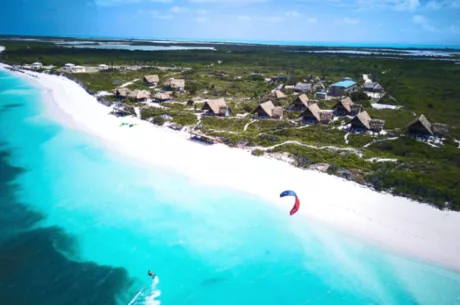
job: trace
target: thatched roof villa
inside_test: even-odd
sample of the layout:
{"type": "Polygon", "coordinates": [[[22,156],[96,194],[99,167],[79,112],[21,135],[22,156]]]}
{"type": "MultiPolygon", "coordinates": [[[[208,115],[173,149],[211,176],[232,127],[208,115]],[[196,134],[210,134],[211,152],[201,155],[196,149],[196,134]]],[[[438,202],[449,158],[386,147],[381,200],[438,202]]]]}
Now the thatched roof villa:
{"type": "Polygon", "coordinates": [[[312,84],[301,83],[297,83],[294,88],[294,91],[297,92],[311,92],[312,90],[312,84]]]}
{"type": "Polygon", "coordinates": [[[202,108],[202,110],[204,113],[204,115],[215,116],[221,116],[228,117],[231,113],[231,109],[227,106],[225,101],[223,97],[219,99],[209,100],[205,102],[202,108]]]}
{"type": "Polygon", "coordinates": [[[126,98],[130,96],[131,92],[128,88],[116,88],[114,91],[114,93],[115,97],[120,98],[126,98]]]}
{"type": "Polygon", "coordinates": [[[324,110],[320,109],[316,103],[309,105],[306,109],[302,114],[303,118],[306,123],[328,123],[332,121],[334,117],[333,111],[331,110],[324,110]]]}
{"type": "Polygon", "coordinates": [[[154,94],[153,99],[157,102],[165,102],[173,99],[169,93],[159,93],[161,92],[154,94]]]}
{"type": "Polygon", "coordinates": [[[384,120],[374,119],[373,120],[367,112],[368,111],[364,111],[360,113],[350,121],[351,127],[352,129],[365,130],[370,130],[375,132],[379,132],[383,130],[385,122],[384,120]]]}
{"type": "Polygon", "coordinates": [[[315,102],[311,101],[310,100],[307,95],[303,94],[296,97],[296,98],[288,107],[289,110],[294,111],[305,111],[308,107],[309,106],[315,102]]]}
{"type": "Polygon", "coordinates": [[[423,114],[422,115],[410,123],[407,127],[409,133],[427,135],[433,135],[432,126],[432,125],[423,114]]]}
{"type": "Polygon", "coordinates": [[[159,82],[159,78],[158,75],[145,75],[143,79],[145,84],[151,86],[157,86],[159,82]]]}
{"type": "Polygon", "coordinates": [[[131,92],[130,97],[135,99],[138,101],[143,101],[149,98],[150,98],[151,94],[149,91],[145,90],[135,90],[131,92]]]}
{"type": "Polygon", "coordinates": [[[362,105],[358,104],[354,104],[350,97],[349,99],[349,97],[343,99],[336,103],[333,108],[336,113],[336,115],[355,115],[359,113],[362,109],[362,105]]]}
{"type": "Polygon", "coordinates": [[[282,107],[275,107],[272,101],[268,101],[258,105],[256,109],[252,112],[255,116],[257,118],[264,118],[281,119],[284,113],[284,111],[282,107]]]}
{"type": "Polygon", "coordinates": [[[185,89],[185,80],[183,79],[178,79],[170,78],[164,82],[164,86],[167,87],[169,87],[177,90],[182,91],[185,89]]]}

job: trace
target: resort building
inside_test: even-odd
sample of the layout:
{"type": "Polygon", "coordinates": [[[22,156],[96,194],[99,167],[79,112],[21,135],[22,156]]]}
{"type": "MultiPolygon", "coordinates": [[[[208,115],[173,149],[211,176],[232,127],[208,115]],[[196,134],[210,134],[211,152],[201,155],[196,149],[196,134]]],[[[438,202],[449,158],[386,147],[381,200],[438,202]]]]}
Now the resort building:
{"type": "Polygon", "coordinates": [[[332,121],[334,117],[333,111],[331,110],[321,110],[316,103],[309,105],[306,109],[302,114],[304,122],[307,123],[328,123],[332,121]]]}
{"type": "Polygon", "coordinates": [[[69,71],[73,68],[76,66],[75,65],[71,63],[66,63],[68,64],[65,64],[63,68],[66,70],[70,70],[69,71]]]}
{"type": "Polygon", "coordinates": [[[297,92],[311,92],[312,90],[312,84],[301,83],[297,83],[294,88],[294,91],[297,92]]]}
{"type": "Polygon", "coordinates": [[[385,124],[385,120],[374,119],[373,120],[367,112],[368,111],[364,111],[360,113],[350,121],[351,127],[351,129],[362,130],[368,131],[369,130],[375,132],[379,132],[383,130],[385,124]]]}
{"type": "Polygon", "coordinates": [[[282,91],[278,90],[275,90],[271,91],[269,95],[274,98],[277,99],[282,99],[286,98],[286,96],[282,91]]]}
{"type": "Polygon", "coordinates": [[[109,68],[109,66],[105,64],[100,64],[98,67],[98,69],[101,71],[110,69],[109,68]]]}
{"type": "Polygon", "coordinates": [[[329,91],[328,94],[332,96],[342,96],[346,94],[346,93],[350,93],[356,90],[357,86],[356,82],[355,82],[349,78],[345,78],[338,82],[333,84],[329,87],[329,91]]]}
{"type": "Polygon", "coordinates": [[[213,116],[221,116],[228,117],[231,113],[231,109],[227,106],[225,101],[223,97],[219,99],[211,100],[206,101],[203,106],[202,109],[204,115],[213,116]]]}
{"type": "Polygon", "coordinates": [[[42,63],[36,62],[31,65],[31,69],[36,70],[38,70],[42,68],[42,63]]]}
{"type": "Polygon", "coordinates": [[[175,89],[179,91],[183,91],[185,88],[185,80],[183,79],[178,79],[170,78],[164,82],[164,86],[167,87],[171,87],[169,88],[175,89]]]}
{"type": "Polygon", "coordinates": [[[411,122],[407,128],[409,133],[415,134],[426,135],[433,135],[432,126],[432,125],[422,113],[419,118],[415,119],[412,123],[411,122]]]}
{"type": "Polygon", "coordinates": [[[281,119],[283,115],[284,112],[282,107],[275,107],[272,101],[268,101],[258,105],[256,109],[251,113],[253,113],[255,118],[258,119],[270,118],[273,119],[281,119]]]}
{"type": "Polygon", "coordinates": [[[157,86],[159,82],[159,79],[158,75],[145,75],[143,79],[145,84],[148,86],[157,86]]]}
{"type": "Polygon", "coordinates": [[[346,97],[348,98],[343,99],[336,103],[333,108],[336,115],[340,116],[341,115],[355,115],[359,113],[362,109],[362,105],[358,104],[354,104],[350,97],[346,97]]]}

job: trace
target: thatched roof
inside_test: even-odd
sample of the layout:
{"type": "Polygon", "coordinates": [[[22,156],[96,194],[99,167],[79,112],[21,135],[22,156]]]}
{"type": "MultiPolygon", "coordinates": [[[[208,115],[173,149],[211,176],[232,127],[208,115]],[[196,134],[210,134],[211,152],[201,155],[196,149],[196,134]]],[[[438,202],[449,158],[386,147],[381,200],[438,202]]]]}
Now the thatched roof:
{"type": "Polygon", "coordinates": [[[114,92],[116,96],[124,97],[128,97],[131,93],[131,91],[129,89],[125,88],[119,88],[115,89],[115,92],[114,92]]]}
{"type": "Polygon", "coordinates": [[[268,101],[263,103],[262,103],[258,105],[258,107],[253,111],[255,112],[259,109],[261,109],[266,115],[267,116],[271,117],[272,115],[273,110],[275,107],[272,101],[268,101]]]}
{"type": "Polygon", "coordinates": [[[171,78],[167,80],[166,80],[164,84],[164,86],[170,87],[173,88],[185,87],[185,80],[183,79],[177,79],[171,78]]]}
{"type": "Polygon", "coordinates": [[[416,119],[411,123],[409,124],[408,128],[410,129],[413,125],[420,124],[429,134],[433,135],[433,133],[431,128],[431,124],[423,114],[418,118],[416,119]]]}
{"type": "Polygon", "coordinates": [[[144,78],[145,81],[149,83],[157,83],[159,82],[159,78],[158,75],[145,75],[144,78]]]}
{"type": "Polygon", "coordinates": [[[364,111],[360,113],[351,121],[351,122],[353,126],[353,122],[355,122],[359,121],[366,129],[370,129],[370,124],[371,118],[367,112],[368,111],[364,111]]]}
{"type": "Polygon", "coordinates": [[[273,90],[272,92],[271,90],[270,96],[275,97],[277,99],[287,98],[286,97],[286,96],[282,91],[278,90],[273,90]]]}
{"type": "Polygon", "coordinates": [[[171,99],[171,97],[169,93],[157,93],[154,95],[154,99],[161,100],[166,100],[171,99]]]}
{"type": "Polygon", "coordinates": [[[209,108],[215,115],[219,114],[222,108],[223,107],[228,108],[224,99],[225,98],[221,98],[219,99],[209,100],[205,102],[205,104],[203,107],[204,109],[209,108]]]}
{"type": "Polygon", "coordinates": [[[352,102],[351,98],[348,97],[343,99],[338,102],[337,103],[334,107],[334,109],[340,106],[341,106],[348,111],[346,112],[351,112],[351,105],[353,105],[353,100],[352,102]]]}
{"type": "Polygon", "coordinates": [[[135,91],[131,92],[130,97],[132,97],[138,100],[150,98],[151,94],[149,91],[145,90],[133,90],[135,91]]]}
{"type": "Polygon", "coordinates": [[[309,106],[309,102],[308,104],[309,99],[307,95],[303,94],[299,96],[298,96],[294,102],[294,103],[299,102],[306,106],[307,107],[309,106]]]}
{"type": "Polygon", "coordinates": [[[321,121],[320,112],[321,111],[317,104],[313,104],[309,106],[308,106],[304,113],[303,112],[303,116],[312,114],[316,119],[317,121],[321,121]]]}

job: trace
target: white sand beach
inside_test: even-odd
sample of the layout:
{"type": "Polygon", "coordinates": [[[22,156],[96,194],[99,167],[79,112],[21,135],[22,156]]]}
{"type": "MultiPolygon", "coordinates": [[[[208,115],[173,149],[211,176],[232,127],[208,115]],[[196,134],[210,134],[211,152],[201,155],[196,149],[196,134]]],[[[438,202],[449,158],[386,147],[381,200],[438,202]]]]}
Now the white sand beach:
{"type": "Polygon", "coordinates": [[[102,139],[105,144],[143,162],[159,167],[164,167],[191,177],[200,183],[237,189],[260,197],[267,200],[288,217],[292,202],[278,198],[282,190],[289,189],[296,191],[302,202],[300,212],[292,217],[304,217],[305,221],[312,219],[319,221],[334,228],[403,255],[420,259],[455,271],[460,272],[460,212],[441,211],[430,206],[387,194],[379,193],[358,184],[336,177],[314,171],[297,169],[287,163],[267,158],[253,156],[246,151],[227,147],[223,145],[205,146],[188,140],[188,134],[177,132],[133,118],[117,118],[109,114],[110,109],[102,105],[75,83],[63,77],[34,73],[38,78],[29,77],[21,73],[16,74],[43,88],[46,99],[48,114],[54,119],[90,133],[102,139]],[[132,128],[119,126],[121,122],[129,122],[139,124],[132,128]]]}

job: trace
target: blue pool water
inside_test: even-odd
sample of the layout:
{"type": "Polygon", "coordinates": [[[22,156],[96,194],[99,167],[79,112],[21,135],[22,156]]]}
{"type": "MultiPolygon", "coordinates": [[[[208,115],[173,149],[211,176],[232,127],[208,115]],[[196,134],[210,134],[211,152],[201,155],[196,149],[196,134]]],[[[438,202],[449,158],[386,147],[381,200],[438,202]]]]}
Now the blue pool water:
{"type": "Polygon", "coordinates": [[[195,305],[298,304],[460,304],[460,275],[383,251],[302,217],[291,217],[258,198],[229,189],[205,187],[175,173],[148,167],[107,149],[95,138],[80,131],[59,125],[46,116],[40,91],[14,76],[0,70],[0,232],[0,305],[41,304],[191,304],[195,305]],[[158,274],[158,281],[154,283],[146,274],[149,269],[158,274]]]}

